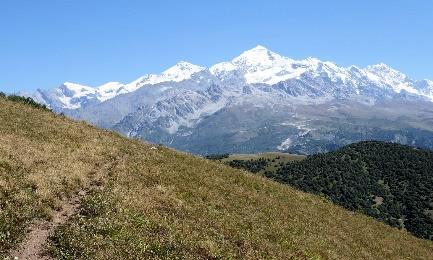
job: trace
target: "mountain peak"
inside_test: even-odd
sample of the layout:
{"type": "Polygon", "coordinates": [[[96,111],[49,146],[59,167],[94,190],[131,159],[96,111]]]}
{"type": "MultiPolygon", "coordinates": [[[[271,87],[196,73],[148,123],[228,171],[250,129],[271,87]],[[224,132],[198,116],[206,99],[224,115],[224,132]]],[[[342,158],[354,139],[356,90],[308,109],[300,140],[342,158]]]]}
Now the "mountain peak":
{"type": "Polygon", "coordinates": [[[191,74],[204,70],[205,68],[188,62],[186,61],[180,61],[173,66],[169,68],[162,73],[164,75],[172,75],[180,73],[191,73],[191,74]]]}
{"type": "Polygon", "coordinates": [[[190,78],[192,74],[205,70],[205,68],[185,61],[180,61],[173,66],[166,70],[159,76],[162,80],[163,81],[181,81],[190,78]]]}
{"type": "Polygon", "coordinates": [[[87,86],[71,82],[65,81],[67,82],[65,82],[61,85],[68,87],[74,88],[89,87],[87,86]]]}
{"type": "Polygon", "coordinates": [[[266,65],[271,65],[276,62],[283,60],[284,58],[280,55],[272,51],[261,45],[257,46],[244,52],[241,55],[232,60],[233,63],[249,65],[259,65],[257,64],[266,65]]]}
{"type": "Polygon", "coordinates": [[[191,63],[187,61],[182,60],[178,62],[173,66],[175,66],[189,68],[194,67],[196,67],[203,68],[199,66],[191,63]]]}
{"type": "Polygon", "coordinates": [[[262,45],[257,45],[257,46],[249,50],[252,51],[269,51],[269,49],[262,45]]]}
{"type": "Polygon", "coordinates": [[[61,86],[64,90],[65,92],[67,89],[67,92],[74,93],[80,95],[85,95],[85,94],[94,92],[94,88],[92,88],[92,87],[79,84],[70,82],[64,82],[61,86]]]}
{"type": "Polygon", "coordinates": [[[390,78],[400,80],[398,81],[403,81],[407,80],[407,76],[399,71],[396,70],[384,63],[381,63],[373,65],[367,66],[366,70],[369,72],[386,79],[390,78]]]}
{"type": "Polygon", "coordinates": [[[382,62],[380,62],[380,63],[368,66],[367,69],[372,70],[389,71],[393,71],[394,69],[390,67],[390,66],[382,62]]]}

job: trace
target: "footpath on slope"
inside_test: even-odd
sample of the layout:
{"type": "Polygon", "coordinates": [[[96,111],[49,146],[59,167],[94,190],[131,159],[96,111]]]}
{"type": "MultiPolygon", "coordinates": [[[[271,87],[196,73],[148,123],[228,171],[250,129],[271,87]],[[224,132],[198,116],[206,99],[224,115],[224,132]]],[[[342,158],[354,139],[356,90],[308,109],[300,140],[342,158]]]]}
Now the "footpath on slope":
{"type": "MultiPolygon", "coordinates": [[[[99,185],[91,182],[90,186],[81,189],[71,197],[64,200],[61,206],[60,210],[54,212],[52,219],[48,221],[46,220],[37,220],[29,227],[29,231],[27,237],[23,241],[16,249],[11,251],[9,255],[14,259],[19,260],[50,260],[52,259],[46,250],[46,246],[50,235],[54,232],[57,227],[67,222],[73,215],[77,214],[81,204],[81,199],[87,195],[90,191],[100,189],[99,185]]],[[[109,162],[99,169],[99,171],[110,171],[126,158],[122,156],[116,158],[116,160],[109,162]]]]}
{"type": "Polygon", "coordinates": [[[63,224],[71,217],[78,212],[81,198],[87,194],[88,190],[80,190],[77,194],[65,201],[59,211],[55,211],[54,215],[50,221],[44,220],[38,220],[30,226],[28,235],[18,248],[10,253],[12,259],[34,260],[38,259],[47,260],[52,259],[45,250],[45,246],[49,236],[55,229],[57,227],[63,224]]]}

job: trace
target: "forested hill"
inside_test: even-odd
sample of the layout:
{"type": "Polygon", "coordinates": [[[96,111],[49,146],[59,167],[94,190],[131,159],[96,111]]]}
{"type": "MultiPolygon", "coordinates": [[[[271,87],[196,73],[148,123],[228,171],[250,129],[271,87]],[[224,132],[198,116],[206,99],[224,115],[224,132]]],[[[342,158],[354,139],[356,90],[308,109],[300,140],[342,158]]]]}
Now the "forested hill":
{"type": "Polygon", "coordinates": [[[265,175],[308,192],[324,195],[334,202],[354,211],[360,211],[383,221],[393,226],[403,228],[421,238],[433,239],[433,152],[398,144],[372,141],[368,141],[350,145],[334,152],[310,156],[305,160],[298,162],[288,163],[274,171],[266,171],[265,175]]]}

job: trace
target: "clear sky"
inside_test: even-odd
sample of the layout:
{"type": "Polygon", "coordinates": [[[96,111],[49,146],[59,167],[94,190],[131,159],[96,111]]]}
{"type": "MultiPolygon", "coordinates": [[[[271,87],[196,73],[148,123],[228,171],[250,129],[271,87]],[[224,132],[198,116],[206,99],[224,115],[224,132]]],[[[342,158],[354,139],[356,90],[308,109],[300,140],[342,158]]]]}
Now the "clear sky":
{"type": "Polygon", "coordinates": [[[68,81],[95,86],[108,81],[129,82],[146,73],[159,73],[182,59],[198,65],[207,66],[235,57],[243,51],[261,44],[282,55],[297,59],[305,58],[310,56],[333,61],[340,65],[348,66],[353,64],[361,66],[384,62],[416,79],[428,78],[433,79],[433,0],[408,0],[314,1],[252,0],[184,1],[82,0],[0,0],[0,90],[10,92],[22,90],[31,91],[37,88],[51,88],[68,81]]]}

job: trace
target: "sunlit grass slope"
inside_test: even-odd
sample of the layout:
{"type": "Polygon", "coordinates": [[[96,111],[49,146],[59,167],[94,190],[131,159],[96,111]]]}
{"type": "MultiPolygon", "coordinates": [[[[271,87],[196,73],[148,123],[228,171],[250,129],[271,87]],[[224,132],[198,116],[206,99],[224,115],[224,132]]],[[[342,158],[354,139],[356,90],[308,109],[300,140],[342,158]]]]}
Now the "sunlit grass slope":
{"type": "Polygon", "coordinates": [[[167,149],[124,138],[116,134],[94,128],[84,123],[74,122],[44,110],[0,98],[0,250],[4,256],[26,236],[26,228],[34,221],[41,218],[49,219],[53,211],[61,206],[63,200],[84,188],[92,188],[82,200],[80,212],[66,223],[59,227],[50,238],[47,247],[54,258],[73,259],[146,259],[150,258],[169,259],[278,259],[300,258],[333,259],[430,259],[433,251],[433,242],[419,239],[360,214],[351,213],[316,196],[297,191],[284,185],[214,162],[167,149]]]}

